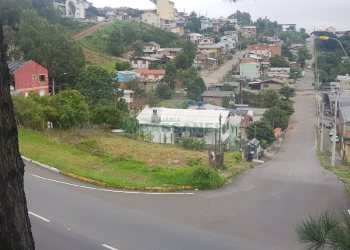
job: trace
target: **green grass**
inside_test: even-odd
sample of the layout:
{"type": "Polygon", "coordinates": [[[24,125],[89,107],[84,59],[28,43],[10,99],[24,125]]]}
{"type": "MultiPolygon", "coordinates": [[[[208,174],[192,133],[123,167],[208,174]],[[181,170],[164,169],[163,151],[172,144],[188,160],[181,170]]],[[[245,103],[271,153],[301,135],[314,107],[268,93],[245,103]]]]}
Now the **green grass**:
{"type": "Polygon", "coordinates": [[[130,188],[143,189],[146,187],[166,187],[189,186],[196,188],[216,188],[220,186],[225,182],[225,178],[219,175],[217,172],[205,167],[191,167],[171,168],[160,166],[151,166],[142,161],[133,158],[129,156],[115,155],[99,152],[98,154],[90,153],[76,145],[61,142],[57,137],[52,136],[50,137],[38,132],[34,132],[30,130],[21,128],[19,131],[19,138],[21,154],[32,159],[56,168],[66,173],[71,173],[83,177],[103,182],[110,186],[121,188],[130,188]],[[205,176],[209,176],[209,178],[198,181],[198,172],[203,171],[200,169],[206,169],[205,176]]]}
{"type": "Polygon", "coordinates": [[[350,167],[348,163],[342,162],[341,164],[337,165],[334,167],[332,167],[330,163],[331,153],[328,151],[321,152],[318,148],[317,153],[318,157],[320,161],[321,166],[330,171],[335,173],[337,176],[341,178],[341,179],[345,184],[350,195],[350,167]]]}

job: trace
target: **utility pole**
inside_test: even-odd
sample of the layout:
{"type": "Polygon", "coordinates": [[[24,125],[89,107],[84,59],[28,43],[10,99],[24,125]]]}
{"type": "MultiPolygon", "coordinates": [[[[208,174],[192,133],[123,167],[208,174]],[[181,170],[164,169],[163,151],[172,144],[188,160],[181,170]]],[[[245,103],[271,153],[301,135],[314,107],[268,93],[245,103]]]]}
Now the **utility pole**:
{"type": "Polygon", "coordinates": [[[335,101],[334,114],[334,129],[332,137],[332,149],[331,166],[334,167],[335,167],[335,161],[336,143],[337,129],[337,125],[336,121],[337,119],[337,115],[338,109],[337,111],[338,101],[338,93],[336,89],[335,93],[336,97],[335,101]]]}
{"type": "Polygon", "coordinates": [[[53,76],[52,83],[52,95],[55,95],[55,79],[53,76]]]}
{"type": "Polygon", "coordinates": [[[222,152],[221,145],[221,122],[222,116],[220,113],[219,120],[219,155],[221,155],[221,150],[222,152]]]}
{"type": "Polygon", "coordinates": [[[321,113],[322,111],[321,118],[321,131],[320,146],[320,151],[323,152],[323,144],[324,138],[323,134],[324,130],[324,105],[325,105],[323,101],[322,103],[322,108],[321,113]]]}

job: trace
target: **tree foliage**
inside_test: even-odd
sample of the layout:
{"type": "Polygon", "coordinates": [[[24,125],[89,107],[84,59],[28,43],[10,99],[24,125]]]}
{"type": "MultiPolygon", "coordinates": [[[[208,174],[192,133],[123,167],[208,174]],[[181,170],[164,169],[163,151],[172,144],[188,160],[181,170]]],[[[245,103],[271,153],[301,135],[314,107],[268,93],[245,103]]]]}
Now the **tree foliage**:
{"type": "Polygon", "coordinates": [[[289,98],[294,96],[295,92],[295,89],[288,86],[287,86],[283,87],[283,88],[279,90],[279,93],[287,100],[289,100],[289,98]]]}
{"type": "Polygon", "coordinates": [[[57,77],[65,73],[71,76],[77,76],[85,66],[85,58],[81,47],[75,42],[66,38],[63,30],[58,26],[49,24],[45,19],[38,16],[35,11],[27,10],[22,12],[19,30],[19,45],[24,54],[25,59],[30,60],[34,60],[48,69],[52,77],[57,77]]]}
{"type": "Polygon", "coordinates": [[[247,130],[248,139],[253,139],[255,138],[261,141],[265,141],[269,146],[273,141],[274,143],[275,139],[272,127],[264,120],[261,120],[250,125],[247,130]]]}
{"type": "Polygon", "coordinates": [[[110,54],[114,56],[121,56],[124,52],[124,44],[122,35],[121,31],[118,27],[114,27],[113,31],[111,33],[108,38],[107,43],[107,49],[110,54]]]}
{"type": "Polygon", "coordinates": [[[80,74],[77,80],[77,89],[87,98],[89,105],[97,105],[101,99],[106,99],[112,101],[116,98],[117,84],[116,80],[114,75],[110,73],[106,70],[100,67],[96,66],[90,66],[80,74]]]}
{"type": "Polygon", "coordinates": [[[273,129],[277,128],[281,128],[283,130],[287,129],[289,121],[289,115],[283,110],[278,107],[272,107],[264,113],[263,118],[273,129]]]}
{"type": "Polygon", "coordinates": [[[173,93],[169,85],[170,84],[162,83],[158,85],[156,89],[155,94],[159,99],[164,100],[171,99],[173,93]]]}
{"type": "Polygon", "coordinates": [[[289,64],[285,58],[281,56],[277,55],[273,56],[275,57],[270,58],[270,63],[271,67],[277,67],[282,68],[289,67],[289,64]]]}
{"type": "Polygon", "coordinates": [[[20,17],[22,11],[31,7],[31,1],[29,0],[1,0],[0,3],[0,20],[4,25],[8,26],[15,27],[18,25],[20,17]]]}
{"type": "Polygon", "coordinates": [[[94,108],[93,108],[91,112],[91,120],[93,124],[99,125],[106,126],[110,128],[122,128],[123,124],[123,114],[116,107],[112,106],[98,106],[94,108]]]}
{"type": "Polygon", "coordinates": [[[253,23],[250,14],[246,12],[242,12],[238,10],[233,14],[228,17],[231,18],[237,19],[238,24],[240,24],[242,26],[248,26],[252,24],[253,23]]]}
{"type": "Polygon", "coordinates": [[[86,123],[88,122],[90,117],[89,108],[85,98],[79,91],[75,90],[65,90],[56,95],[51,98],[52,105],[57,111],[57,123],[64,128],[78,127],[82,127],[86,123]]]}
{"type": "Polygon", "coordinates": [[[117,61],[115,65],[116,72],[117,71],[126,71],[131,69],[131,66],[129,62],[127,61],[117,61]]]}
{"type": "Polygon", "coordinates": [[[13,101],[16,121],[18,125],[37,130],[42,130],[44,127],[46,121],[44,115],[42,106],[38,103],[34,101],[30,98],[25,98],[21,96],[13,96],[13,101]]]}
{"type": "Polygon", "coordinates": [[[189,19],[185,26],[185,28],[191,32],[195,32],[198,33],[200,31],[201,27],[201,21],[199,16],[197,16],[196,12],[192,11],[190,14],[189,19]]]}

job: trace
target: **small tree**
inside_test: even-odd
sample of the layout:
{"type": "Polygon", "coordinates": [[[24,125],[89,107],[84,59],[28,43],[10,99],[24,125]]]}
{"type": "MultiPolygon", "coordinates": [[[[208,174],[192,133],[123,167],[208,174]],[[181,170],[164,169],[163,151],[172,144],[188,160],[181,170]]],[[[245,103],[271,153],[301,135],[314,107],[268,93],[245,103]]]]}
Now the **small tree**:
{"type": "Polygon", "coordinates": [[[288,126],[289,121],[289,117],[287,113],[279,108],[277,107],[272,107],[264,113],[263,117],[266,122],[266,123],[270,124],[270,127],[275,128],[280,128],[283,130],[285,130],[288,126]]]}
{"type": "Polygon", "coordinates": [[[280,89],[279,93],[287,100],[289,100],[289,98],[294,96],[295,92],[295,89],[288,86],[283,87],[282,89],[280,89]]]}
{"type": "Polygon", "coordinates": [[[122,128],[123,122],[123,115],[116,107],[110,106],[99,106],[94,108],[91,112],[91,120],[94,124],[99,125],[106,126],[112,128],[122,128]]]}
{"type": "Polygon", "coordinates": [[[155,92],[156,95],[159,99],[164,100],[171,99],[172,95],[172,91],[169,85],[167,84],[162,84],[162,83],[158,85],[155,92]]]}
{"type": "Polygon", "coordinates": [[[269,125],[265,120],[261,120],[252,124],[248,127],[247,133],[248,135],[248,139],[253,139],[255,138],[261,141],[267,141],[265,142],[269,145],[275,141],[275,139],[274,134],[272,129],[269,125]]]}
{"type": "Polygon", "coordinates": [[[117,71],[126,71],[131,69],[131,66],[129,62],[127,61],[117,61],[115,65],[116,72],[117,71]]]}
{"type": "Polygon", "coordinates": [[[121,56],[124,52],[124,46],[122,34],[119,28],[115,27],[109,36],[107,40],[107,49],[110,54],[114,56],[121,56]]]}
{"type": "Polygon", "coordinates": [[[56,95],[52,99],[52,104],[53,108],[57,111],[58,116],[57,121],[62,127],[67,128],[83,126],[88,121],[90,116],[88,105],[85,98],[79,91],[75,90],[65,90],[56,95]]]}

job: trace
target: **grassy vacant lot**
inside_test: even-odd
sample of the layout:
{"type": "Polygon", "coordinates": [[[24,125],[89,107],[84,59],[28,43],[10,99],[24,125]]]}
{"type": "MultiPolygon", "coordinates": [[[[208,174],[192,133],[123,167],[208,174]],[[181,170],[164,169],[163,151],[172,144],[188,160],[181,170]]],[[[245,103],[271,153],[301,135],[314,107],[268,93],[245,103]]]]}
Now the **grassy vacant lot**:
{"type": "Polygon", "coordinates": [[[335,167],[332,167],[330,163],[331,154],[329,151],[325,152],[320,152],[318,149],[317,153],[320,160],[321,165],[328,170],[335,173],[336,175],[340,177],[345,184],[350,195],[350,168],[349,164],[345,163],[340,164],[335,167]]]}
{"type": "Polygon", "coordinates": [[[86,59],[88,65],[97,65],[103,68],[112,73],[116,72],[115,71],[115,63],[119,60],[121,60],[119,58],[106,55],[95,52],[89,49],[84,48],[83,50],[85,55],[86,59]]]}
{"type": "Polygon", "coordinates": [[[59,131],[53,130],[42,133],[22,128],[19,131],[20,150],[22,155],[56,168],[67,174],[72,174],[98,181],[110,186],[121,188],[142,190],[154,187],[174,188],[173,190],[188,188],[210,189],[220,187],[227,178],[242,172],[253,166],[242,161],[239,153],[230,153],[226,155],[225,164],[226,168],[221,175],[208,166],[206,152],[190,151],[173,146],[155,144],[113,135],[106,132],[93,130],[80,130],[76,132],[59,131]]]}

